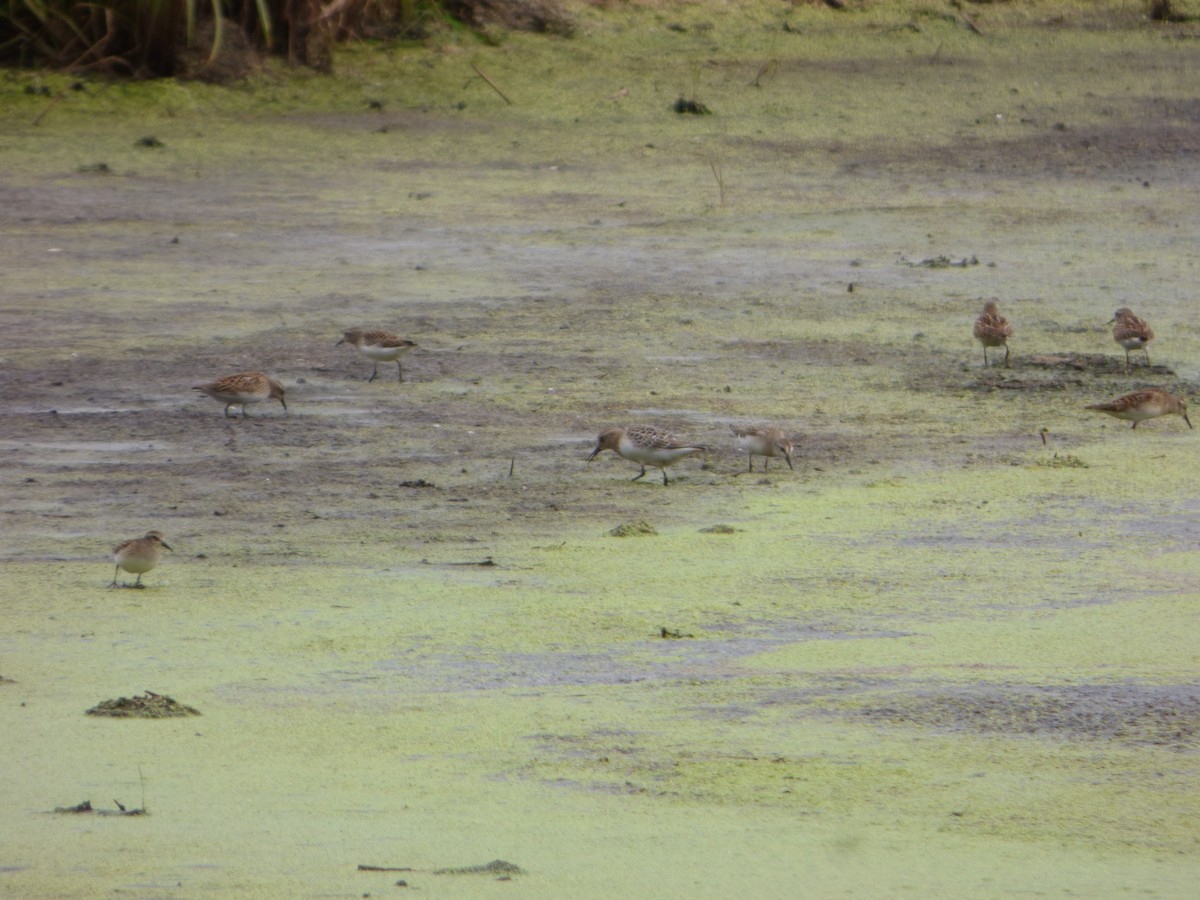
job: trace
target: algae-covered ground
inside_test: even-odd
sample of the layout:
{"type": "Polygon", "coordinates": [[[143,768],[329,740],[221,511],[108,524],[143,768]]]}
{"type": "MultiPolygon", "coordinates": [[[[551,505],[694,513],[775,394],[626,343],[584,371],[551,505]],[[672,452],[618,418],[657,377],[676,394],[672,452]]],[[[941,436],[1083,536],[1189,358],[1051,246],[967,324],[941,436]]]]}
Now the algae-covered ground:
{"type": "Polygon", "coordinates": [[[333,78],[267,67],[246,84],[119,83],[30,72],[0,77],[0,390],[4,596],[0,634],[0,895],[16,897],[363,897],[417,890],[427,897],[1193,897],[1200,874],[1198,435],[1175,416],[1130,427],[1082,408],[1150,384],[1192,397],[1199,383],[1200,22],[1148,23],[1141,2],[999,4],[867,4],[866,10],[769,3],[582,6],[574,38],[444,32],[423,45],[344,49],[333,78]],[[671,486],[608,452],[584,464],[603,425],[658,423],[712,448],[673,467],[671,486]],[[288,399],[232,420],[191,385],[245,369],[265,369],[285,384],[288,399]],[[112,544],[156,528],[174,549],[138,590],[110,589],[112,544]],[[778,460],[749,474],[727,426],[773,421],[797,435],[796,472],[778,460]],[[383,327],[417,341],[401,383],[336,340],[350,326],[383,327]],[[989,297],[1014,324],[1011,368],[985,368],[970,325],[989,297]],[[88,708],[148,691],[171,696],[202,716],[143,720],[88,717],[88,708]],[[1150,320],[1158,336],[1130,372],[1105,323],[1124,305],[1150,320]],[[680,95],[709,107],[707,117],[672,112],[680,95]]]}

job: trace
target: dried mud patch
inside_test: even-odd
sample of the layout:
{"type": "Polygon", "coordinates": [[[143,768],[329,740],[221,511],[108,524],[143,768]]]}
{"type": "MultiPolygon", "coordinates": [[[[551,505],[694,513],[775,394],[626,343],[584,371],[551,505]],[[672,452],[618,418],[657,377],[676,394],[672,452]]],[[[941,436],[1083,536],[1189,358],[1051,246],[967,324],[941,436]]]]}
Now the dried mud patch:
{"type": "Polygon", "coordinates": [[[867,706],[855,714],[875,723],[957,732],[1116,741],[1128,745],[1154,745],[1182,751],[1195,751],[1200,730],[1200,684],[1152,685],[1132,684],[1029,687],[984,683],[950,690],[932,688],[867,706]]]}
{"type": "MultiPolygon", "coordinates": [[[[1105,172],[1120,172],[1136,165],[1141,173],[1155,164],[1185,162],[1200,153],[1200,125],[1195,117],[1163,98],[1153,98],[1138,104],[1130,114],[1141,123],[1136,125],[1076,126],[1055,119],[1053,113],[1019,116],[1015,126],[1027,133],[1005,140],[984,134],[967,134],[938,148],[938,158],[947,171],[979,176],[1023,178],[1032,170],[1058,174],[1087,176],[1105,172]]],[[[828,146],[828,152],[839,157],[842,171],[862,175],[874,172],[889,173],[926,171],[928,164],[928,146],[906,148],[884,141],[849,147],[838,141],[828,146]]],[[[976,128],[1001,127],[989,118],[975,121],[976,128]]],[[[1032,210],[1033,222],[1046,211],[1032,210]]],[[[1111,108],[1106,115],[1117,116],[1111,108]]]]}

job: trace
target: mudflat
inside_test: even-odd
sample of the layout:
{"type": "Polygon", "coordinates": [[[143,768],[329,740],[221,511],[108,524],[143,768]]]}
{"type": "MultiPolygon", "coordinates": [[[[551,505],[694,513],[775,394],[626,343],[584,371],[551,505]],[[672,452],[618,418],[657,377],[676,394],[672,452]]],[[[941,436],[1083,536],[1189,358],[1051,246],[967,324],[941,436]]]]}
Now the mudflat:
{"type": "Polygon", "coordinates": [[[570,7],[580,24],[572,39],[510,34],[486,44],[454,30],[419,47],[347,47],[329,77],[266,65],[245,84],[123,83],[19,72],[0,79],[0,396],[4,602],[0,608],[1,896],[379,896],[413,888],[430,897],[1192,896],[1198,879],[1200,521],[1196,435],[1175,415],[1130,426],[1083,408],[1147,386],[1193,397],[1200,374],[1196,295],[1200,222],[1200,22],[1148,23],[1141,4],[1045,2],[938,8],[900,2],[853,10],[751,3],[570,7]],[[585,462],[604,426],[655,424],[710,448],[671,467],[671,485],[609,452],[585,462]],[[243,371],[265,371],[287,394],[234,417],[191,386],[243,371]],[[137,589],[110,589],[112,545],[156,529],[173,548],[137,589]],[[777,424],[795,439],[795,469],[738,451],[729,425],[777,424]],[[348,328],[386,329],[416,343],[397,373],[337,341],[348,328]],[[1012,323],[1010,367],[985,365],[971,327],[987,299],[1012,323]],[[1129,367],[1106,322],[1128,305],[1157,335],[1129,367]],[[200,715],[87,715],[136,700],[200,715]]]}

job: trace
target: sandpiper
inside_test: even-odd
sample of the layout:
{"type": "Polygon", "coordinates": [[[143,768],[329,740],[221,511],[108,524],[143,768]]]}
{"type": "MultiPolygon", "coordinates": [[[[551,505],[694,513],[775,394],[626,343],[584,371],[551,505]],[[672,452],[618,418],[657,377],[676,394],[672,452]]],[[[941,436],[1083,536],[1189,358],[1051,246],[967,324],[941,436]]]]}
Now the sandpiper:
{"type": "Polygon", "coordinates": [[[749,471],[753,473],[753,455],[764,455],[764,472],[767,471],[769,457],[784,457],[790,469],[794,469],[792,460],[793,446],[792,440],[785,436],[780,428],[772,426],[765,426],[742,429],[729,425],[730,429],[736,439],[738,447],[748,452],[749,471]]]}
{"type": "Polygon", "coordinates": [[[587,459],[588,464],[603,450],[612,450],[622,457],[641,464],[641,472],[631,480],[636,481],[645,475],[647,465],[662,469],[664,486],[668,484],[666,467],[694,453],[706,451],[707,447],[686,442],[663,430],[652,426],[633,426],[627,428],[613,427],[607,428],[600,433],[596,446],[587,459]]]}
{"type": "Polygon", "coordinates": [[[1121,308],[1116,311],[1113,318],[1108,324],[1114,325],[1112,332],[1114,340],[1126,350],[1126,372],[1130,367],[1130,351],[1141,349],[1145,351],[1147,367],[1150,363],[1147,344],[1154,338],[1154,332],[1145,320],[1137,316],[1127,308],[1121,308]]]}
{"type": "Polygon", "coordinates": [[[975,322],[973,332],[976,339],[983,345],[986,368],[988,364],[987,348],[1004,346],[1006,352],[1004,364],[1007,368],[1009,361],[1009,349],[1007,345],[1007,339],[1013,335],[1013,330],[1006,319],[999,314],[996,302],[990,300],[985,303],[982,313],[975,322]]]}
{"type": "Polygon", "coordinates": [[[276,398],[287,412],[283,386],[277,381],[261,372],[248,371],[230,375],[210,383],[195,385],[192,390],[200,391],[217,400],[226,404],[224,412],[227,418],[231,406],[240,405],[242,409],[242,416],[246,418],[248,405],[276,398]]]}
{"type": "Polygon", "coordinates": [[[1167,415],[1180,415],[1191,429],[1192,425],[1187,415],[1187,404],[1184,398],[1172,395],[1161,389],[1151,388],[1136,391],[1108,402],[1090,405],[1085,408],[1103,412],[1114,417],[1132,422],[1135,430],[1140,421],[1167,415]]]}
{"type": "Polygon", "coordinates": [[[142,589],[141,575],[155,568],[161,560],[163,551],[172,549],[165,541],[163,535],[157,531],[149,531],[142,538],[130,539],[119,544],[113,550],[115,564],[114,577],[109,587],[120,587],[117,579],[120,569],[138,575],[135,583],[128,586],[142,589]]]}
{"type": "Polygon", "coordinates": [[[345,331],[343,337],[335,346],[348,343],[354,346],[365,356],[375,364],[372,376],[368,379],[368,383],[373,382],[378,374],[377,367],[379,361],[396,361],[398,369],[398,380],[403,383],[403,378],[400,355],[416,347],[416,343],[410,340],[400,338],[388,332],[376,330],[368,331],[356,328],[345,331]]]}

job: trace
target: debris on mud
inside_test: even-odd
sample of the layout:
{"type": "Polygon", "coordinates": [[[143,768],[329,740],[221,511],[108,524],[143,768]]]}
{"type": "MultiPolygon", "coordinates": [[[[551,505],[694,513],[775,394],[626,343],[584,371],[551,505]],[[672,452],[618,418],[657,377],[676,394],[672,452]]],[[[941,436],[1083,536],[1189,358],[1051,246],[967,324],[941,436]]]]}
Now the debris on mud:
{"type": "Polygon", "coordinates": [[[1053,457],[1049,458],[1040,459],[1035,462],[1035,466],[1050,468],[1089,468],[1089,464],[1069,453],[1061,455],[1055,451],[1053,457]]]}
{"type": "Polygon", "coordinates": [[[88,799],[72,807],[57,807],[52,811],[57,814],[70,814],[89,813],[93,811],[93,807],[88,799]]]}
{"type": "Polygon", "coordinates": [[[651,525],[643,520],[643,521],[622,524],[615,527],[608,532],[609,536],[620,537],[658,535],[657,530],[651,525]]]}
{"type": "Polygon", "coordinates": [[[725,524],[718,523],[708,527],[699,529],[700,533],[715,534],[732,534],[738,531],[735,527],[725,524]]]}
{"type": "Polygon", "coordinates": [[[520,867],[507,861],[496,859],[485,864],[473,866],[436,869],[432,873],[438,875],[487,874],[505,878],[525,873],[520,867]]]}
{"type": "Polygon", "coordinates": [[[979,265],[979,259],[974,255],[956,260],[943,255],[937,257],[925,258],[915,262],[901,257],[903,263],[911,267],[920,267],[933,269],[954,268],[966,268],[979,265]]]}
{"type": "Polygon", "coordinates": [[[118,801],[112,801],[119,807],[115,810],[95,809],[88,799],[74,806],[66,807],[56,807],[51,813],[58,814],[84,814],[95,813],[101,816],[140,816],[149,814],[147,810],[143,808],[128,809],[118,801]]]}
{"type": "Polygon", "coordinates": [[[672,630],[665,627],[660,627],[660,637],[664,639],[670,639],[674,640],[681,639],[690,639],[695,637],[695,635],[690,633],[684,633],[676,630],[672,630]]]}
{"type": "Polygon", "coordinates": [[[399,482],[399,487],[412,488],[435,488],[436,485],[423,479],[418,479],[414,480],[407,480],[399,482]]]}
{"type": "Polygon", "coordinates": [[[170,697],[147,691],[142,695],[129,698],[124,697],[104,701],[86,711],[87,715],[121,718],[160,718],[194,716],[202,715],[198,710],[180,703],[170,697]]]}
{"type": "Polygon", "coordinates": [[[677,99],[673,105],[673,110],[678,114],[705,115],[710,115],[711,111],[706,105],[694,99],[688,99],[681,96],[677,99]]]}

